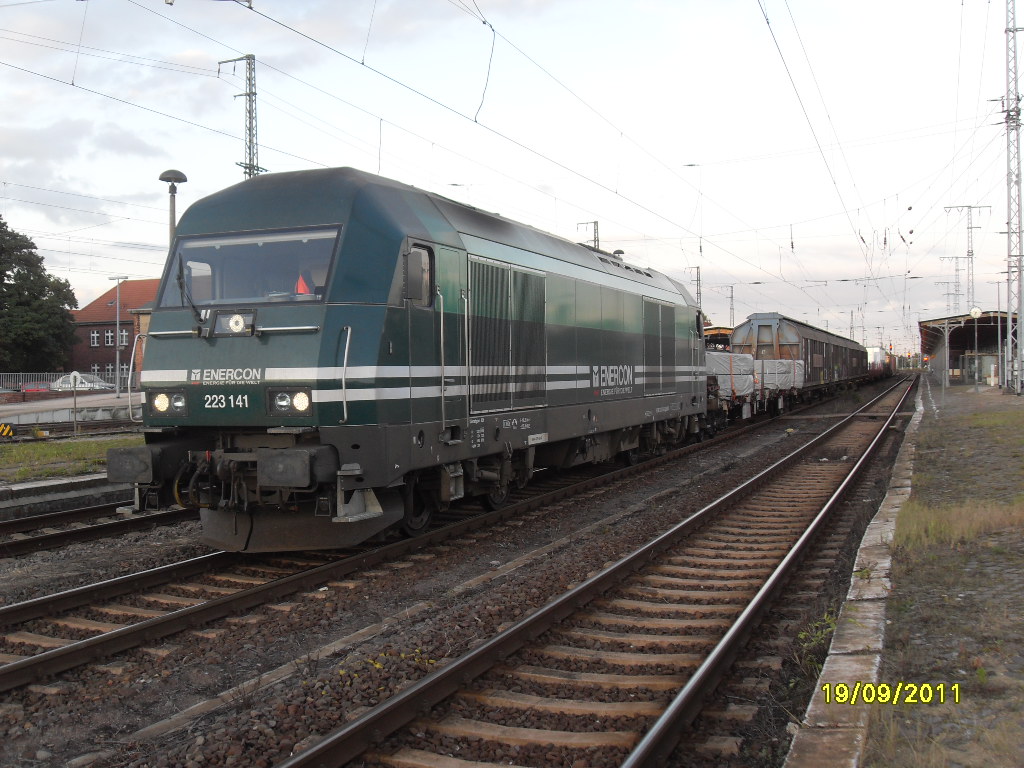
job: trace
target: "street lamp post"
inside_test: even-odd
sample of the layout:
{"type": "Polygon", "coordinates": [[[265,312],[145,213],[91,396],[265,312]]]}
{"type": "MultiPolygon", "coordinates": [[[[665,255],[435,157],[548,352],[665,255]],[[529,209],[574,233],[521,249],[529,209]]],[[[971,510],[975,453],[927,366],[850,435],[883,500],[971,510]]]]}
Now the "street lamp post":
{"type": "Polygon", "coordinates": [[[980,369],[978,347],[978,319],[982,316],[982,311],[976,306],[971,308],[970,315],[974,322],[974,356],[975,378],[975,393],[979,392],[979,383],[980,369]]]}
{"type": "Polygon", "coordinates": [[[159,180],[169,183],[169,244],[173,243],[176,227],[175,202],[175,198],[177,190],[177,184],[187,182],[187,177],[180,171],[171,169],[164,172],[160,175],[159,180]]]}
{"type": "Polygon", "coordinates": [[[1001,289],[1002,281],[987,281],[997,286],[996,294],[997,298],[996,326],[997,330],[997,346],[996,350],[997,370],[997,378],[996,382],[1001,390],[1005,383],[1005,368],[1002,349],[1002,331],[1001,308],[1001,289]]]}
{"type": "Polygon", "coordinates": [[[120,331],[120,287],[121,281],[126,280],[127,276],[120,275],[107,278],[116,281],[115,308],[116,312],[115,317],[115,397],[120,398],[121,378],[120,353],[122,349],[120,331]]]}
{"type": "Polygon", "coordinates": [[[951,328],[949,324],[949,318],[944,318],[942,331],[944,339],[944,370],[942,376],[942,391],[941,400],[943,407],[945,403],[945,394],[946,390],[949,385],[949,371],[950,367],[949,352],[949,336],[951,331],[964,325],[966,321],[962,320],[951,328]]]}

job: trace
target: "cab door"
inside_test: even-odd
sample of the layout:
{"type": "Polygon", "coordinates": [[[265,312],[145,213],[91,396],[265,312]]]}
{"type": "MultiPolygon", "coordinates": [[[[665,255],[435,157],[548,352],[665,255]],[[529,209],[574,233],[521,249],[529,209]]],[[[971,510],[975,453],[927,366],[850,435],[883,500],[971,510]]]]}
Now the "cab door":
{"type": "Polygon", "coordinates": [[[407,261],[407,295],[409,308],[410,412],[413,424],[436,424],[439,437],[444,442],[459,440],[465,432],[467,411],[466,356],[466,319],[467,297],[465,256],[455,249],[423,243],[413,243],[407,261]]]}
{"type": "Polygon", "coordinates": [[[469,372],[467,359],[468,351],[468,268],[466,254],[455,249],[439,246],[436,259],[436,300],[437,336],[440,344],[439,357],[442,361],[441,382],[441,397],[443,429],[451,441],[463,439],[468,426],[469,372]]]}

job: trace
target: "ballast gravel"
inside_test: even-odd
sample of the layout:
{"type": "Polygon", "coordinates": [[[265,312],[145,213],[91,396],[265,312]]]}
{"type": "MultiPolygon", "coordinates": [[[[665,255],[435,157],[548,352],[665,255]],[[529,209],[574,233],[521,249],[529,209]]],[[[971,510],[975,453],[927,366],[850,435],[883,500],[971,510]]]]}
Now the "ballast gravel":
{"type": "MultiPolygon", "coordinates": [[[[742,441],[715,446],[631,481],[589,493],[487,532],[426,550],[427,554],[356,576],[351,583],[322,588],[252,614],[174,637],[153,648],[139,649],[60,677],[49,684],[0,694],[0,764],[7,766],[114,766],[186,768],[215,765],[270,766],[282,760],[483,640],[717,497],[721,491],[768,466],[791,449],[793,433],[817,433],[828,419],[794,419],[775,423],[742,441]],[[135,732],[206,701],[231,688],[226,703],[163,734],[140,739],[135,732]],[[564,537],[564,544],[506,574],[501,566],[564,537]],[[266,686],[259,678],[302,656],[292,674],[266,686]],[[354,634],[353,641],[330,655],[318,655],[317,650],[354,634]],[[583,538],[573,532],[609,518],[583,538]],[[366,640],[355,634],[377,624],[366,640]]],[[[0,595],[5,604],[207,552],[195,544],[196,525],[185,524],[0,562],[0,595]]],[[[645,694],[609,692],[609,700],[640,700],[645,694]]],[[[577,764],[602,765],[600,757],[585,751],[577,764]]]]}

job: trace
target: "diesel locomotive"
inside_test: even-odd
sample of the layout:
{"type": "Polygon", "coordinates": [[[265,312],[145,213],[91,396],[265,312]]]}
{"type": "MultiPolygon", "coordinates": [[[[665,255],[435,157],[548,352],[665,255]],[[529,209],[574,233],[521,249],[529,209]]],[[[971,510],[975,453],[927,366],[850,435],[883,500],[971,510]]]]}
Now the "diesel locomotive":
{"type": "Polygon", "coordinates": [[[342,547],[398,527],[413,535],[428,526],[431,515],[461,498],[476,497],[496,507],[541,468],[564,467],[657,451],[705,430],[708,405],[703,331],[699,310],[685,287],[664,274],[428,192],[350,168],[259,175],[196,202],[181,216],[145,338],[141,384],[145,446],[109,451],[108,478],[136,486],[136,509],[180,504],[200,508],[205,543],[228,550],[265,551],[342,547]]]}

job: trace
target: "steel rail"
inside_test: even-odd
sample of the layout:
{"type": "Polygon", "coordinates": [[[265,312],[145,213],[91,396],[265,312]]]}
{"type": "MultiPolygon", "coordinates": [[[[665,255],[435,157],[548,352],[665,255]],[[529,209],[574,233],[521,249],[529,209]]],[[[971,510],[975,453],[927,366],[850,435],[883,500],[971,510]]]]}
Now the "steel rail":
{"type": "MultiPolygon", "coordinates": [[[[411,685],[325,737],[315,745],[279,764],[276,768],[335,768],[355,758],[451,695],[570,615],[618,584],[627,576],[647,564],[679,540],[703,524],[717,512],[756,491],[781,470],[787,468],[815,449],[896,388],[897,384],[787,456],[682,521],[672,528],[584,582],[548,603],[471,651],[411,685]]],[[[811,538],[805,534],[800,541],[811,538]]],[[[793,560],[787,555],[785,562],[793,560]]]]}
{"type": "Polygon", "coordinates": [[[242,559],[238,553],[217,552],[143,571],[5,606],[0,607],[0,629],[35,619],[51,616],[56,613],[75,609],[100,600],[109,600],[142,589],[148,589],[181,578],[188,578],[214,569],[231,565],[242,559]]]}
{"type": "Polygon", "coordinates": [[[711,692],[739,654],[753,629],[780,591],[786,580],[796,568],[815,537],[856,480],[860,477],[913,388],[912,384],[903,395],[875,436],[842,482],[762,587],[701,665],[697,669],[660,718],[656,721],[622,764],[621,768],[642,768],[664,765],[682,735],[683,731],[698,715],[705,699],[711,692]]]}
{"type": "MultiPolygon", "coordinates": [[[[687,446],[633,466],[626,467],[536,496],[515,504],[449,524],[411,539],[406,539],[382,546],[336,562],[327,564],[194,606],[187,607],[31,657],[0,666],[0,693],[140,645],[234,614],[341,577],[361,568],[368,568],[397,557],[407,555],[475,530],[588,490],[639,474],[685,456],[709,444],[728,441],[762,425],[757,423],[724,433],[704,443],[687,446]]],[[[0,609],[0,621],[18,610],[38,610],[45,605],[62,606],[53,610],[66,610],[82,604],[81,598],[89,587],[0,609]],[[81,602],[73,602],[76,594],[81,602]]],[[[115,596],[129,592],[128,582],[132,575],[110,581],[112,589],[126,588],[111,594],[115,596]]],[[[846,422],[852,416],[830,428],[830,432],[846,422]]],[[[49,614],[44,611],[33,616],[40,617],[49,614]]],[[[237,553],[217,553],[209,557],[224,555],[237,553]]]]}
{"type": "Polygon", "coordinates": [[[117,507],[122,506],[127,500],[123,501],[48,513],[23,516],[0,521],[0,536],[6,536],[56,525],[60,525],[107,516],[115,513],[117,507]]]}
{"type": "Polygon", "coordinates": [[[74,433],[74,423],[70,421],[48,422],[33,422],[12,424],[15,434],[12,440],[16,443],[50,442],[86,436],[111,435],[121,434],[128,435],[137,434],[137,428],[130,419],[97,419],[78,422],[78,434],[74,433]],[[44,436],[36,436],[35,432],[49,432],[44,436]]]}
{"type": "MultiPolygon", "coordinates": [[[[667,454],[647,463],[629,467],[548,492],[513,505],[455,522],[412,539],[405,539],[360,553],[355,556],[320,566],[194,606],[187,607],[113,631],[0,666],[0,693],[105,657],[257,606],[344,576],[361,568],[368,568],[397,557],[409,554],[566,497],[637,473],[688,451],[684,449],[674,454],[667,454]]],[[[58,610],[66,610],[80,605],[90,599],[87,586],[77,590],[0,609],[0,622],[15,623],[13,617],[20,614],[38,619],[58,610]]],[[[131,592],[129,575],[109,582],[110,597],[131,592]]],[[[160,568],[140,575],[159,579],[160,568]]],[[[235,553],[216,553],[222,555],[242,556],[235,553]]]]}
{"type": "MultiPolygon", "coordinates": [[[[689,452],[683,449],[645,463],[592,478],[539,495],[509,506],[449,524],[411,539],[405,539],[346,558],[193,606],[183,608],[78,642],[0,666],[0,693],[140,645],[247,610],[257,606],[344,576],[361,568],[369,568],[392,559],[415,552],[505,519],[560,500],[569,496],[637,473],[689,452]]],[[[0,609],[0,622],[20,611],[34,610],[33,619],[49,615],[46,611],[39,612],[44,606],[53,605],[53,610],[64,610],[81,605],[88,586],[77,590],[0,609]],[[59,598],[66,602],[48,603],[59,598]]],[[[113,596],[128,593],[130,576],[110,581],[113,596]]]]}
{"type": "MultiPolygon", "coordinates": [[[[158,512],[153,512],[104,523],[98,523],[84,527],[33,536],[23,539],[13,539],[0,542],[0,554],[10,557],[61,546],[146,529],[160,525],[167,525],[188,520],[198,519],[198,512],[193,509],[185,508],[158,512]]],[[[57,524],[64,524],[73,520],[64,520],[57,524]]],[[[64,513],[52,513],[57,516],[64,513]]],[[[22,518],[28,520],[34,518],[22,518]]]]}

